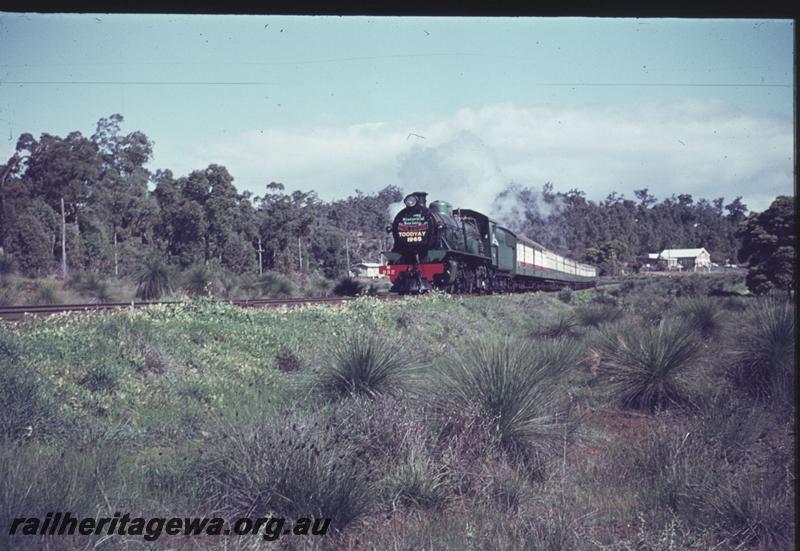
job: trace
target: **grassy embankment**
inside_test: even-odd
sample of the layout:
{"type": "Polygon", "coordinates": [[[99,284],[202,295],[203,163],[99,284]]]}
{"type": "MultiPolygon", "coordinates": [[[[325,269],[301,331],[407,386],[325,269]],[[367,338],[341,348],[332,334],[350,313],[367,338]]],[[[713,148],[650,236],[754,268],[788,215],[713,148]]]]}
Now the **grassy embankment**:
{"type": "Polygon", "coordinates": [[[319,274],[286,276],[276,272],[266,272],[261,276],[250,274],[237,275],[215,267],[198,266],[179,273],[160,262],[158,271],[145,273],[138,277],[107,277],[85,272],[74,272],[65,280],[53,277],[45,278],[29,278],[16,274],[13,270],[5,269],[0,254],[0,306],[21,305],[48,305],[108,302],[126,302],[148,300],[187,300],[192,297],[210,295],[227,299],[249,299],[301,297],[349,296],[387,294],[390,286],[389,281],[366,278],[341,278],[337,280],[328,279],[319,274]]]}
{"type": "MultiPolygon", "coordinates": [[[[192,539],[162,537],[155,547],[249,549],[257,546],[398,549],[790,549],[794,538],[794,306],[787,300],[718,295],[743,287],[729,277],[698,277],[630,280],[610,290],[455,299],[440,295],[383,303],[367,297],[341,307],[311,307],[289,312],[241,310],[203,298],[187,305],[90,316],[63,316],[0,326],[0,382],[4,391],[0,408],[0,507],[6,527],[9,517],[68,510],[77,515],[111,516],[116,510],[144,516],[331,516],[335,533],[319,538],[287,537],[269,545],[254,537],[192,539]]],[[[9,540],[3,529],[0,547],[85,548],[98,540],[88,538],[9,540]]],[[[103,541],[100,548],[150,548],[140,537],[103,541]]]]}

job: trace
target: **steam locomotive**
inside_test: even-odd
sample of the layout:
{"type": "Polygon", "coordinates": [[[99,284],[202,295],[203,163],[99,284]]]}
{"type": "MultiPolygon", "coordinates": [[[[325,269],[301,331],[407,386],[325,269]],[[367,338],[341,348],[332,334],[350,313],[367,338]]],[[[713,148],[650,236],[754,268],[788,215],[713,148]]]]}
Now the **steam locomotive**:
{"type": "Polygon", "coordinates": [[[455,293],[484,293],[529,290],[555,290],[567,287],[578,289],[595,286],[597,274],[596,267],[580,263],[552,252],[529,238],[519,235],[479,212],[465,209],[454,209],[444,201],[438,200],[427,205],[427,192],[414,192],[404,198],[405,208],[398,213],[387,231],[392,233],[394,241],[392,250],[384,253],[388,263],[380,268],[380,273],[389,277],[393,291],[402,294],[424,293],[435,288],[455,293]]]}

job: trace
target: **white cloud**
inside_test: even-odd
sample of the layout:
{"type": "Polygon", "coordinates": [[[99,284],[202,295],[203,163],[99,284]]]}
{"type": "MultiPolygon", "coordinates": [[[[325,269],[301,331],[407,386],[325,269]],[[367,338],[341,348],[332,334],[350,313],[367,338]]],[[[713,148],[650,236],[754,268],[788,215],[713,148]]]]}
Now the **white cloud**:
{"type": "Polygon", "coordinates": [[[740,194],[753,210],[764,210],[776,195],[793,193],[793,131],[791,118],[737,108],[721,102],[687,101],[641,105],[634,107],[587,105],[574,106],[494,104],[475,109],[462,109],[443,119],[423,121],[361,124],[348,126],[280,127],[252,131],[211,143],[196,145],[183,166],[163,162],[179,175],[214,162],[225,165],[236,179],[237,187],[261,195],[268,181],[280,181],[290,189],[316,190],[324,199],[349,195],[357,188],[368,193],[396,183],[406,192],[423,190],[456,204],[480,209],[511,181],[538,189],[549,180],[559,192],[578,187],[596,200],[615,190],[632,198],[634,189],[646,187],[659,198],[684,193],[711,199],[723,195],[728,201],[740,194]]]}

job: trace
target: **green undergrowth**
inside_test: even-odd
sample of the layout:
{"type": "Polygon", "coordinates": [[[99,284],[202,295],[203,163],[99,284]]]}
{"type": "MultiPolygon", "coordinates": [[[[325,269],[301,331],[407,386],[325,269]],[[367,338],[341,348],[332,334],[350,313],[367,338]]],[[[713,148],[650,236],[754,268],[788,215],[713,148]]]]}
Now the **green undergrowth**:
{"type": "Polygon", "coordinates": [[[294,310],[242,309],[203,297],[186,304],[90,315],[67,314],[1,325],[3,339],[47,384],[42,387],[64,410],[101,419],[132,419],[136,422],[154,422],[159,410],[184,408],[225,410],[252,394],[253,400],[283,399],[295,392],[296,383],[321,363],[322,351],[354,334],[381,333],[387,343],[404,341],[421,356],[437,357],[463,341],[487,334],[526,333],[532,309],[543,312],[559,308],[556,298],[545,295],[457,299],[437,294],[425,297],[384,302],[367,296],[342,306],[312,306],[294,310]],[[292,369],[279,369],[289,361],[292,369]]]}
{"type": "MultiPolygon", "coordinates": [[[[684,549],[788,549],[793,539],[793,401],[783,387],[793,382],[794,309],[785,302],[709,294],[714,285],[686,278],[684,283],[635,283],[573,292],[568,303],[552,293],[460,298],[440,294],[386,301],[367,296],[339,306],[310,306],[292,310],[240,309],[204,296],[183,304],[89,315],[64,315],[0,325],[1,402],[0,508],[5,516],[70,509],[80,514],[112,516],[117,510],[148,516],[318,515],[335,519],[329,536],[266,544],[266,548],[359,549],[684,549]],[[741,319],[756,329],[748,340],[741,319]]],[[[0,530],[0,548],[65,549],[93,547],[99,539],[13,539],[0,530]]],[[[230,549],[259,549],[263,543],[239,538],[224,543],[230,549]]],[[[192,548],[219,548],[218,540],[192,541],[192,548]]],[[[186,543],[166,539],[158,545],[182,549],[186,543]]],[[[144,541],[126,541],[131,549],[150,548],[144,541]]]]}

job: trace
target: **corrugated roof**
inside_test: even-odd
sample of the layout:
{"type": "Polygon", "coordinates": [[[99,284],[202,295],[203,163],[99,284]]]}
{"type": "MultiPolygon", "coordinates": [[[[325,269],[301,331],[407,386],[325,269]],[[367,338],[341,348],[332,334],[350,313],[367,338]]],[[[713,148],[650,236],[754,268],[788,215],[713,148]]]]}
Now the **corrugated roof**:
{"type": "Polygon", "coordinates": [[[704,248],[695,248],[691,249],[667,249],[663,250],[660,254],[661,258],[694,258],[698,256],[704,252],[708,254],[704,248]]]}

